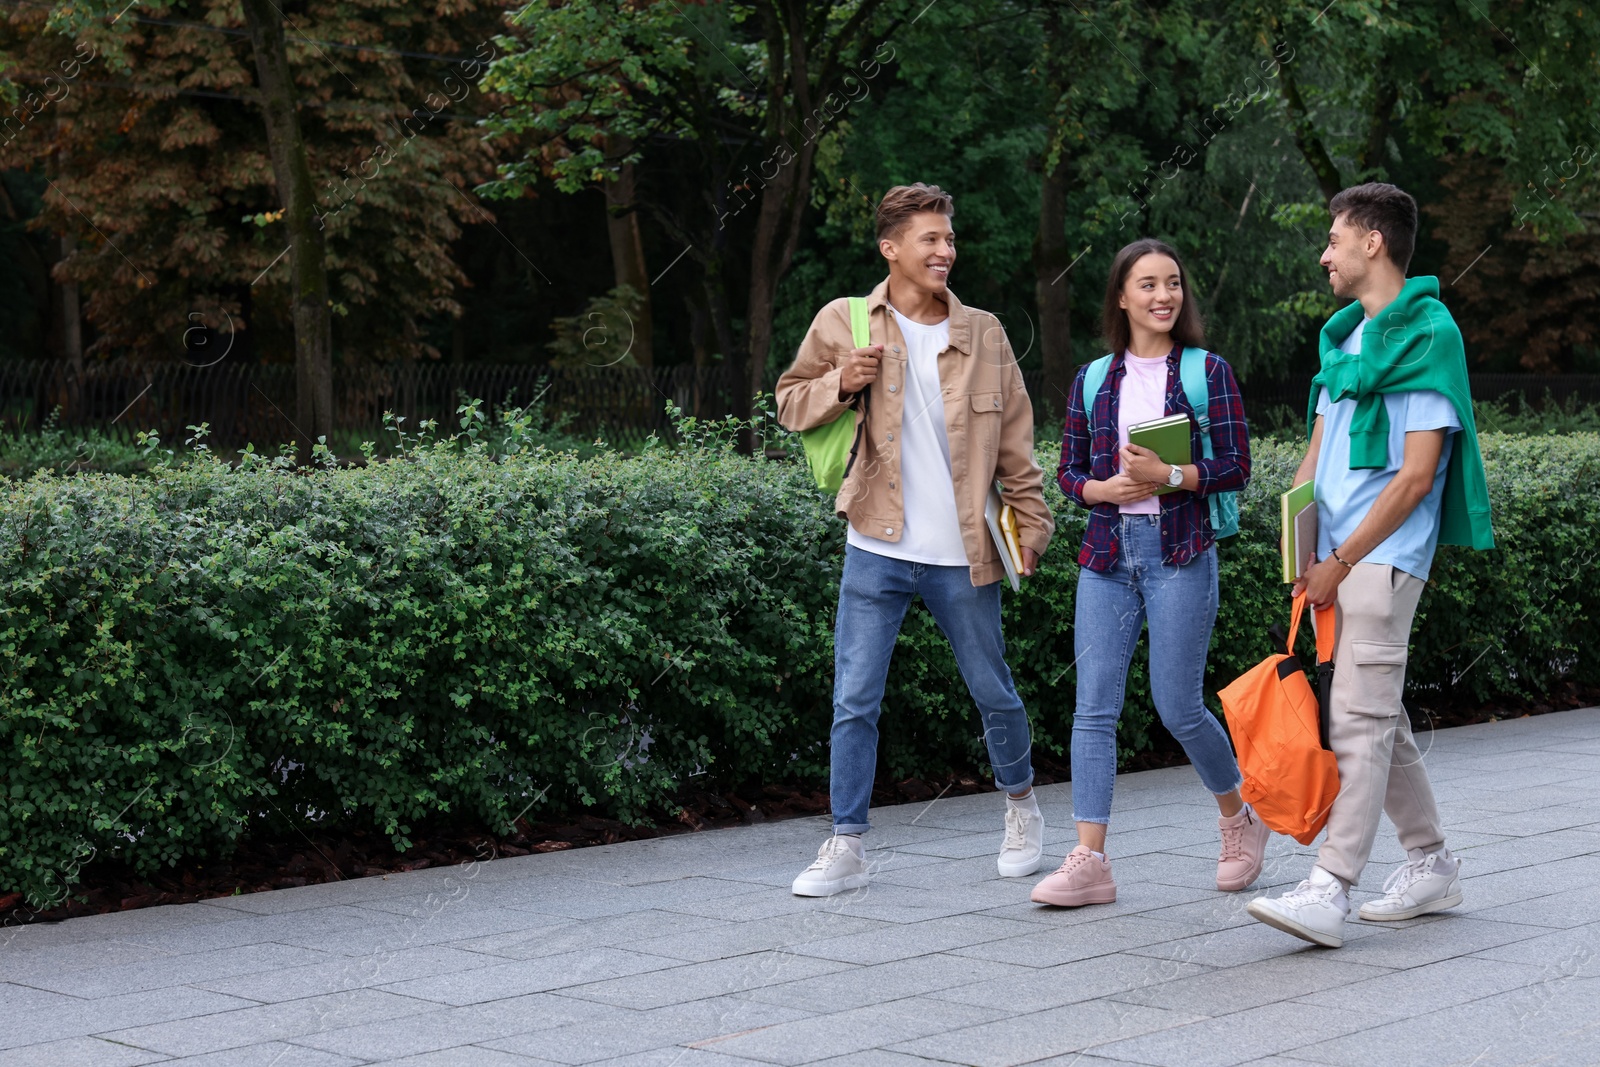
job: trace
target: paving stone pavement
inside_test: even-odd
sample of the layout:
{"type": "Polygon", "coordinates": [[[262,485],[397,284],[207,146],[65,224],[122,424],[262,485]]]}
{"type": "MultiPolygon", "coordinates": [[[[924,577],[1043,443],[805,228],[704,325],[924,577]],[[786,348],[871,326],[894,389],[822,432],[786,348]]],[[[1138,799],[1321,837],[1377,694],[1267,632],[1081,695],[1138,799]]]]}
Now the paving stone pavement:
{"type": "MultiPolygon", "coordinates": [[[[1465,904],[1451,913],[1395,924],[1350,923],[1344,949],[1320,950],[1249,920],[1243,908],[1254,895],[1303,878],[1314,850],[1276,836],[1262,880],[1247,893],[1215,892],[1216,812],[1188,766],[1119,777],[1110,848],[1121,893],[1115,905],[1067,911],[1028,903],[1033,878],[1001,880],[995,874],[1002,801],[994,794],[876,810],[870,842],[874,881],[867,890],[825,900],[793,898],[787,888],[827,832],[820,817],[0,930],[0,1066],[121,1067],[159,1063],[203,1067],[322,1067],[374,1063],[426,1067],[839,1065],[889,1067],[922,1063],[1094,1065],[1465,1065],[1600,1064],[1600,708],[1449,730],[1422,738],[1452,845],[1464,859],[1465,904]]],[[[1058,859],[1070,838],[1070,786],[1041,787],[1049,853],[1058,859]]],[[[1355,903],[1370,898],[1403,857],[1387,824],[1355,903]]]]}

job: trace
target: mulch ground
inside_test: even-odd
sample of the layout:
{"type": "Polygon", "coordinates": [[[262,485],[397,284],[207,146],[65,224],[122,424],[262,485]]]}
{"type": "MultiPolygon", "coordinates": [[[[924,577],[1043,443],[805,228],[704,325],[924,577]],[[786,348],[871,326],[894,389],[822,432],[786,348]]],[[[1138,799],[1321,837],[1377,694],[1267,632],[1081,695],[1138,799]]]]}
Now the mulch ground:
{"type": "MultiPolygon", "coordinates": [[[[828,806],[827,790],[813,785],[771,784],[760,787],[689,793],[675,813],[664,813],[655,826],[635,826],[587,815],[568,821],[535,823],[520,819],[513,834],[499,836],[472,829],[441,830],[431,835],[419,835],[410,851],[397,854],[386,836],[364,833],[330,836],[310,831],[246,840],[228,860],[194,864],[151,875],[135,876],[126,866],[108,862],[88,865],[69,902],[40,912],[26,907],[20,894],[0,895],[0,926],[59,921],[78,916],[200,900],[510,856],[543,853],[826,813],[828,806]]],[[[1540,701],[1461,707],[1418,705],[1412,716],[1415,730],[1423,731],[1600,705],[1600,689],[1567,688],[1540,701]]],[[[940,779],[875,782],[873,806],[918,802],[990,791],[990,782],[973,774],[940,779]]],[[[1186,764],[1182,750],[1162,731],[1155,730],[1155,747],[1125,760],[1123,772],[1186,764]]],[[[1067,763],[1035,752],[1035,781],[1041,785],[1070,780],[1067,763]]]]}

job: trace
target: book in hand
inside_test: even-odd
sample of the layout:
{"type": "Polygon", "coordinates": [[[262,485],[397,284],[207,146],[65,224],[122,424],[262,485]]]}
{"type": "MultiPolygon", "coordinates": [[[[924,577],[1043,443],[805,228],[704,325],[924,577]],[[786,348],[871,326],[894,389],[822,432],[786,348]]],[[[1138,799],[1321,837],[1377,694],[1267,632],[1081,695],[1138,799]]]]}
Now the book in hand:
{"type": "MultiPolygon", "coordinates": [[[[1181,413],[1133,425],[1129,429],[1129,444],[1139,445],[1154,452],[1164,462],[1170,465],[1184,466],[1192,462],[1191,447],[1191,423],[1189,417],[1181,413]]],[[[1179,487],[1161,485],[1154,491],[1158,495],[1179,491],[1179,487]]]]}
{"type": "Polygon", "coordinates": [[[1280,495],[1280,515],[1281,527],[1280,544],[1282,580],[1291,584],[1303,575],[1308,559],[1315,550],[1318,530],[1313,480],[1308,480],[1280,495]]]}
{"type": "Polygon", "coordinates": [[[1016,523],[1014,510],[1010,504],[1003,504],[997,486],[990,489],[985,506],[985,517],[996,545],[1009,582],[1013,591],[1019,591],[1022,562],[1019,530],[1016,523]]]}

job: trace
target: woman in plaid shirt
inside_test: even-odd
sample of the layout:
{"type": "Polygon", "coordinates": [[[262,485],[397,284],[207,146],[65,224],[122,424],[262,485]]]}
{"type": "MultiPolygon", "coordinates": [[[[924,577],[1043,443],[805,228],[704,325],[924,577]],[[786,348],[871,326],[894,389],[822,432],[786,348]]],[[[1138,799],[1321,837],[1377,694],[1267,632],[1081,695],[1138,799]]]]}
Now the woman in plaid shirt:
{"type": "Polygon", "coordinates": [[[1242,779],[1227,734],[1202,700],[1205,662],[1218,604],[1217,553],[1206,496],[1244,488],[1250,469],[1247,429],[1236,381],[1226,361],[1213,353],[1204,353],[1213,458],[1177,466],[1128,441],[1128,427],[1174,414],[1190,417],[1192,456],[1202,457],[1201,433],[1181,379],[1183,349],[1204,350],[1203,326],[1197,306],[1187,298],[1187,276],[1175,251],[1163,242],[1146,238],[1126,246],[1114,257],[1106,293],[1102,328],[1110,345],[1103,381],[1093,397],[1084,397],[1088,364],[1079,371],[1069,397],[1057,481],[1064,494],[1092,511],[1080,553],[1075,613],[1076,700],[1071,750],[1074,815],[1080,840],[1057,871],[1034,887],[1033,901],[1069,907],[1115,901],[1116,889],[1105,847],[1117,760],[1115,735],[1122,708],[1125,679],[1140,632],[1148,622],[1151,690],[1161,721],[1184,748],[1205,787],[1217,798],[1222,845],[1217,874],[1218,889],[1243,890],[1260,874],[1269,832],[1238,794],[1242,779]]]}

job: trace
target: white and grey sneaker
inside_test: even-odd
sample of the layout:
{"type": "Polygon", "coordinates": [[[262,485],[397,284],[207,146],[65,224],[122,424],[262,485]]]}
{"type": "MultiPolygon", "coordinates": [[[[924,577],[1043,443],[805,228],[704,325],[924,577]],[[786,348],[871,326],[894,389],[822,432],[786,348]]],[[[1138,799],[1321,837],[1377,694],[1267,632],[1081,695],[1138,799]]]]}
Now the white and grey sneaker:
{"type": "Polygon", "coordinates": [[[1342,930],[1349,913],[1348,895],[1339,879],[1329,872],[1314,866],[1309,877],[1292,890],[1275,899],[1261,897],[1251,901],[1247,909],[1250,915],[1270,926],[1313,943],[1332,948],[1341,947],[1343,942],[1342,930]]]}
{"type": "Polygon", "coordinates": [[[1409,860],[1389,876],[1383,887],[1385,896],[1361,905],[1359,918],[1370,921],[1399,921],[1458,906],[1463,900],[1459,876],[1461,862],[1446,849],[1442,848],[1434,852],[1424,854],[1420,849],[1409,850],[1409,860]]]}
{"type": "Polygon", "coordinates": [[[1031,796],[1021,803],[1008,801],[1005,816],[1005,833],[997,863],[999,875],[1003,877],[1019,877],[1034,874],[1042,865],[1044,820],[1036,801],[1031,796]]]}
{"type": "Polygon", "coordinates": [[[795,896],[822,897],[867,886],[869,880],[862,841],[859,837],[834,835],[820,847],[816,860],[795,879],[791,890],[795,896]]]}

